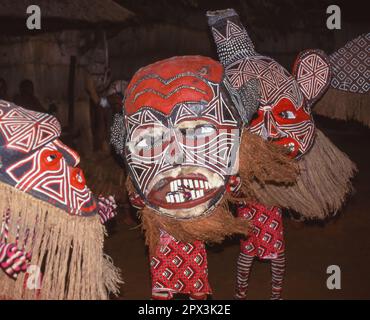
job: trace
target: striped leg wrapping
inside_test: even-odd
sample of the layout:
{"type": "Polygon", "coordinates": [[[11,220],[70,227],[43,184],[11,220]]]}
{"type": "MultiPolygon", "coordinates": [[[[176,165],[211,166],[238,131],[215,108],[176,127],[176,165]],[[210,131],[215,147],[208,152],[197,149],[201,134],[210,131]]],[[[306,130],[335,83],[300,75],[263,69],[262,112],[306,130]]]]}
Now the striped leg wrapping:
{"type": "Polygon", "coordinates": [[[236,288],[235,299],[245,299],[247,293],[249,276],[252,265],[254,258],[253,256],[249,256],[241,252],[240,252],[237,264],[237,281],[236,288]]]}
{"type": "Polygon", "coordinates": [[[283,252],[279,254],[277,258],[271,260],[272,285],[272,292],[271,299],[273,300],[277,300],[281,299],[283,280],[285,269],[285,256],[284,252],[283,252]]]}

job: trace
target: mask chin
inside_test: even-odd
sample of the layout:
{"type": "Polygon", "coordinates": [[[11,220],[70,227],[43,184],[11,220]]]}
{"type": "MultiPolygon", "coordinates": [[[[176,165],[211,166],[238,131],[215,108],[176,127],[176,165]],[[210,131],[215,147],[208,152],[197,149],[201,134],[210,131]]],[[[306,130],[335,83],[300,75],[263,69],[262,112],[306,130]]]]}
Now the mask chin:
{"type": "Polygon", "coordinates": [[[178,167],[156,176],[150,183],[145,194],[146,201],[149,206],[159,213],[175,219],[194,219],[209,214],[217,203],[221,200],[225,190],[225,177],[215,173],[205,168],[199,167],[178,167]]]}

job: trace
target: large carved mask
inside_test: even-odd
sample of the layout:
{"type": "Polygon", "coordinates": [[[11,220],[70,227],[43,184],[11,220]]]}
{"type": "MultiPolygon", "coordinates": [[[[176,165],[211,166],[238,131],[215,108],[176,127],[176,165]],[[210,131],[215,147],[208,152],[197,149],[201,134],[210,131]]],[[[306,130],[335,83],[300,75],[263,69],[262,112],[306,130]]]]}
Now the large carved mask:
{"type": "Polygon", "coordinates": [[[138,193],[147,206],[164,215],[180,219],[194,218],[205,215],[215,207],[224,195],[228,178],[237,171],[237,157],[242,126],[242,121],[223,82],[224,76],[222,65],[209,58],[197,56],[184,56],[160,61],[139,70],[129,84],[125,93],[124,118],[120,127],[117,122],[112,134],[125,131],[124,143],[114,142],[118,150],[126,160],[130,176],[138,193]]]}
{"type": "Polygon", "coordinates": [[[38,112],[31,111],[0,99],[0,180],[13,187],[34,197],[49,203],[72,214],[86,216],[96,214],[96,202],[90,190],[86,185],[83,173],[77,166],[79,162],[79,155],[61,142],[58,138],[61,133],[60,123],[53,116],[38,112]]]}
{"type": "Polygon", "coordinates": [[[315,126],[311,114],[311,108],[315,101],[320,98],[327,88],[330,81],[330,72],[328,59],[325,53],[319,50],[306,50],[298,55],[291,74],[273,59],[256,53],[253,44],[239,18],[238,14],[232,9],[221,11],[207,13],[220,60],[224,66],[226,77],[234,88],[238,89],[251,79],[258,79],[261,89],[261,97],[260,106],[250,126],[250,130],[266,139],[286,147],[289,151],[290,158],[298,158],[305,154],[313,144],[315,135],[315,126]]]}

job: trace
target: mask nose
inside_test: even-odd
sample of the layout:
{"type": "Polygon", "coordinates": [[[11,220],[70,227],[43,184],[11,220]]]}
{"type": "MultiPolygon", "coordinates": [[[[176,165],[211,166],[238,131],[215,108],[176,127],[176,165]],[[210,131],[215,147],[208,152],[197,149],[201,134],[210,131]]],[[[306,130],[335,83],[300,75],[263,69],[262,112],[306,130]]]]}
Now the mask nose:
{"type": "Polygon", "coordinates": [[[264,118],[264,125],[267,130],[267,138],[270,139],[274,139],[281,138],[285,136],[286,136],[279,128],[279,127],[270,108],[269,109],[265,111],[264,118]]]}
{"type": "Polygon", "coordinates": [[[61,152],[66,161],[68,165],[72,167],[76,167],[79,163],[80,161],[80,157],[77,152],[73,150],[67,146],[58,139],[57,138],[54,142],[59,152],[61,152]]]}
{"type": "Polygon", "coordinates": [[[184,153],[180,145],[179,140],[183,138],[182,137],[181,133],[176,130],[177,129],[172,129],[171,132],[170,142],[167,151],[165,155],[167,163],[171,164],[172,166],[181,165],[184,161],[184,153]]]}
{"type": "Polygon", "coordinates": [[[270,121],[269,126],[269,135],[273,137],[276,137],[279,133],[279,132],[276,125],[275,121],[270,121]]]}

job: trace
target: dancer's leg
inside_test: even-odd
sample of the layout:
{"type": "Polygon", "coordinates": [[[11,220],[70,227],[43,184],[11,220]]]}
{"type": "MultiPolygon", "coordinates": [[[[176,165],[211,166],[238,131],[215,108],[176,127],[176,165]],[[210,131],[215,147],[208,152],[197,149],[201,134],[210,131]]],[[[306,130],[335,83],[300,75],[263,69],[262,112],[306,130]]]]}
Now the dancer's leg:
{"type": "Polygon", "coordinates": [[[253,264],[254,256],[250,256],[240,252],[237,264],[237,281],[236,288],[235,299],[245,299],[247,293],[249,276],[252,265],[253,264]]]}

